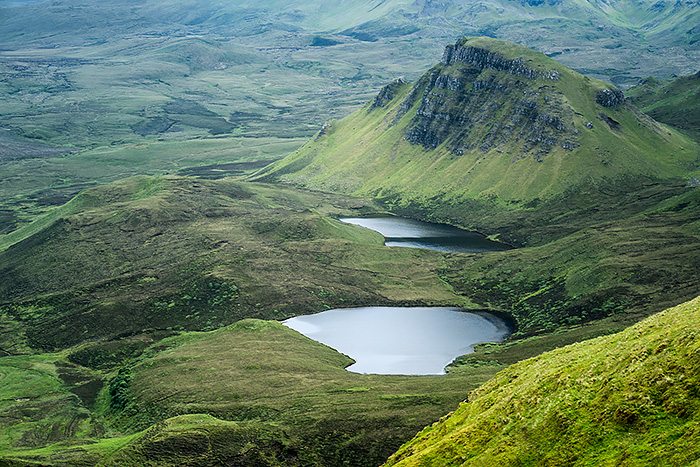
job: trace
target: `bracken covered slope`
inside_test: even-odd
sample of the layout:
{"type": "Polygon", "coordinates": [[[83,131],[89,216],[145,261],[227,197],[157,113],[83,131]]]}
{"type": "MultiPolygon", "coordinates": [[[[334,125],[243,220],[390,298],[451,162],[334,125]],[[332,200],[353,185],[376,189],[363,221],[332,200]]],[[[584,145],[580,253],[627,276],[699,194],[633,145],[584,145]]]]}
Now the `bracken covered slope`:
{"type": "Polygon", "coordinates": [[[136,177],[86,191],[71,202],[18,232],[16,243],[0,253],[0,356],[26,353],[25,345],[33,349],[62,349],[87,340],[118,337],[154,328],[214,329],[248,317],[282,319],[296,314],[311,313],[332,307],[421,300],[461,302],[436,275],[424,272],[437,269],[437,256],[422,251],[390,250],[383,247],[380,234],[341,223],[329,217],[377,210],[369,201],[231,181],[198,181],[176,177],[136,177]],[[383,288],[387,285],[393,298],[381,298],[383,288]]]}
{"type": "Polygon", "coordinates": [[[386,466],[517,466],[696,465],[700,456],[700,361],[698,357],[700,350],[700,297],[647,319],[620,333],[568,346],[512,366],[471,394],[456,412],[427,428],[406,444],[387,462],[386,466]]]}

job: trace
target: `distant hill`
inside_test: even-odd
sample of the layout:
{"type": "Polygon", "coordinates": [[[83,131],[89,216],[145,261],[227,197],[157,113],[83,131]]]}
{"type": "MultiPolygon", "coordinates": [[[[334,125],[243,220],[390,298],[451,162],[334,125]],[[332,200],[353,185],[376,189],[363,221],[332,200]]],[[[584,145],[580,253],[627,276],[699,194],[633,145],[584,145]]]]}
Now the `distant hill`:
{"type": "Polygon", "coordinates": [[[493,308],[510,310],[525,335],[570,324],[624,315],[632,321],[698,295],[698,251],[697,208],[700,192],[694,188],[698,169],[698,146],[685,136],[655,121],[625,101],[623,93],[608,83],[582,76],[538,52],[510,43],[488,38],[464,39],[446,48],[442,61],[413,84],[398,80],[386,86],[369,104],[345,119],[327,124],[316,136],[296,152],[258,172],[253,179],[288,183],[316,190],[377,197],[387,209],[402,215],[453,224],[490,235],[520,248],[494,255],[452,258],[442,274],[457,292],[493,308]]]}
{"type": "Polygon", "coordinates": [[[700,457],[698,425],[700,370],[697,357],[699,346],[700,298],[658,314],[620,333],[568,346],[512,366],[469,395],[468,399],[455,412],[423,430],[393,456],[384,466],[515,466],[696,465],[700,457]]]}
{"type": "Polygon", "coordinates": [[[679,77],[675,79],[667,81],[649,77],[644,80],[638,85],[628,90],[626,94],[630,101],[656,120],[672,126],[685,132],[696,140],[700,142],[700,71],[693,75],[679,77]]]}
{"type": "Polygon", "coordinates": [[[419,205],[458,204],[475,198],[520,204],[551,198],[578,187],[624,178],[644,177],[663,178],[688,176],[698,155],[698,146],[679,134],[655,122],[625,102],[622,92],[609,84],[582,75],[537,52],[512,43],[486,38],[464,38],[445,49],[441,62],[412,84],[399,80],[386,86],[372,102],[345,119],[327,124],[316,137],[295,153],[259,172],[257,179],[276,180],[316,189],[398,199],[419,205]]]}
{"type": "MultiPolygon", "coordinates": [[[[261,39],[270,47],[269,39],[286,36],[292,47],[314,46],[321,47],[343,44],[349,39],[381,45],[388,39],[409,43],[422,38],[432,39],[428,43],[438,44],[461,34],[484,35],[522,43],[562,59],[568,66],[585,66],[586,70],[621,83],[646,70],[655,74],[686,73],[698,55],[700,7],[694,2],[670,2],[619,0],[600,2],[588,0],[493,0],[482,2],[419,0],[366,0],[353,2],[351,7],[345,2],[335,0],[327,2],[312,1],[301,4],[269,0],[254,3],[200,2],[187,1],[164,3],[150,1],[122,6],[102,0],[86,4],[70,0],[49,8],[46,2],[3,1],[7,21],[0,23],[6,43],[44,41],[59,43],[75,41],[76,36],[99,37],[98,27],[113,38],[137,33],[180,36],[190,34],[261,39]],[[306,34],[321,35],[308,41],[300,40],[306,34]],[[664,57],[657,56],[663,49],[664,57]]],[[[426,54],[419,48],[411,48],[411,53],[426,54]]]]}
{"type": "Polygon", "coordinates": [[[354,1],[351,6],[342,1],[293,3],[271,0],[251,3],[231,2],[160,1],[124,2],[66,0],[59,3],[10,1],[0,2],[0,69],[6,75],[0,107],[3,124],[24,135],[60,144],[84,146],[122,143],[156,134],[166,137],[231,134],[243,131],[248,135],[307,135],[326,115],[342,116],[380,87],[381,83],[402,75],[413,80],[445,43],[463,35],[486,36],[517,42],[540,51],[585,74],[621,85],[631,85],[646,76],[664,77],[692,73],[700,59],[700,7],[694,2],[554,0],[495,0],[475,2],[420,0],[354,1]],[[170,100],[194,99],[215,115],[208,116],[177,113],[165,108],[170,100]],[[326,105],[330,95],[334,105],[326,105]]]}

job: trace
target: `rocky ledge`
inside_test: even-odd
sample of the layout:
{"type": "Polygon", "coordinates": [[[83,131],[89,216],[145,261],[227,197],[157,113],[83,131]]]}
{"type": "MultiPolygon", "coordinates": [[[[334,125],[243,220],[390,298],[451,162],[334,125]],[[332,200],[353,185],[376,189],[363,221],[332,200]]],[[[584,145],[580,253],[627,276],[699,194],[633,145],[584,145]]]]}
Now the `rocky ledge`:
{"type": "Polygon", "coordinates": [[[541,78],[555,80],[559,80],[559,72],[556,70],[550,70],[545,72],[541,72],[528,67],[524,64],[524,60],[520,58],[514,59],[508,59],[502,54],[471,46],[465,46],[458,44],[446,46],[441,61],[442,65],[450,65],[459,62],[468,63],[480,69],[491,69],[506,72],[514,75],[521,76],[531,79],[541,78]]]}
{"type": "MultiPolygon", "coordinates": [[[[461,41],[454,45],[447,46],[440,64],[420,79],[400,107],[399,117],[403,115],[419,101],[415,116],[408,128],[405,137],[411,144],[421,145],[427,149],[434,149],[443,144],[456,156],[474,150],[485,152],[495,149],[499,152],[518,152],[519,158],[531,155],[540,162],[555,146],[573,151],[578,145],[578,132],[573,125],[573,113],[553,81],[559,80],[559,73],[554,70],[544,73],[527,67],[523,58],[507,59],[503,54],[472,46],[461,41]],[[539,77],[550,81],[536,81],[539,77]]],[[[383,95],[392,91],[386,88],[375,101],[384,101],[383,95]]]]}
{"type": "Polygon", "coordinates": [[[408,83],[407,81],[402,78],[398,78],[393,81],[387,85],[383,87],[376,97],[374,98],[370,107],[369,111],[379,107],[383,107],[395,98],[402,86],[408,83]]]}

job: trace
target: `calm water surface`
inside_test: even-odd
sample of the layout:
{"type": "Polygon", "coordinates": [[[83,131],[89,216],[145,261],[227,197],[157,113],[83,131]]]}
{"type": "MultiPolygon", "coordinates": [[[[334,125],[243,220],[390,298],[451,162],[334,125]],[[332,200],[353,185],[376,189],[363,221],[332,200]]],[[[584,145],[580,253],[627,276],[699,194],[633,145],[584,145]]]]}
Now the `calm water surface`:
{"type": "Polygon", "coordinates": [[[339,218],[340,221],[357,225],[377,231],[385,237],[385,246],[394,246],[431,249],[446,252],[469,253],[480,253],[490,251],[501,251],[511,248],[507,245],[492,241],[480,234],[463,230],[449,225],[429,223],[393,216],[380,215],[371,217],[339,218]]]}
{"type": "Polygon", "coordinates": [[[396,307],[366,307],[362,308],[336,309],[316,314],[291,318],[282,323],[310,338],[327,345],[352,358],[357,362],[346,369],[359,373],[386,374],[445,374],[444,367],[458,356],[473,352],[473,346],[478,343],[503,341],[510,333],[510,327],[505,321],[489,313],[477,312],[464,312],[457,308],[439,307],[410,308],[396,307]]]}

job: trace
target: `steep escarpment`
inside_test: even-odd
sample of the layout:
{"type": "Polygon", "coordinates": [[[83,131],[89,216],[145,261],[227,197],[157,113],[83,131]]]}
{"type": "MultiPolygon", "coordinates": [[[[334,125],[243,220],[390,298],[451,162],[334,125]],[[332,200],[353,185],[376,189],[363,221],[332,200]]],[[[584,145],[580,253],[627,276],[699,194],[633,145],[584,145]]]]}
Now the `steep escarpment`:
{"type": "Polygon", "coordinates": [[[699,154],[697,145],[652,120],[627,103],[622,93],[610,84],[583,76],[540,53],[512,43],[486,38],[463,38],[453,45],[447,46],[440,62],[413,84],[397,81],[386,87],[372,103],[341,121],[327,123],[322,134],[291,155],[256,174],[258,179],[276,180],[316,189],[385,197],[400,205],[457,204],[478,198],[518,204],[557,197],[577,186],[595,186],[605,180],[641,177],[664,178],[686,176],[699,154]]]}
{"type": "Polygon", "coordinates": [[[553,145],[572,150],[577,144],[577,131],[574,126],[572,109],[564,104],[564,96],[552,84],[561,77],[557,68],[541,71],[527,66],[523,58],[507,59],[503,54],[478,47],[459,44],[446,48],[439,67],[424,76],[402,107],[406,109],[418,90],[422,90],[423,94],[413,119],[406,133],[406,139],[413,144],[419,144],[428,149],[435,149],[444,143],[447,149],[460,156],[471,150],[486,152],[494,148],[517,144],[525,154],[535,151],[539,158],[550,152],[553,145]],[[536,90],[529,88],[538,80],[542,81],[536,90]]]}

